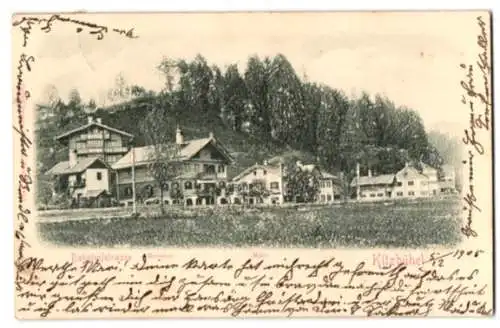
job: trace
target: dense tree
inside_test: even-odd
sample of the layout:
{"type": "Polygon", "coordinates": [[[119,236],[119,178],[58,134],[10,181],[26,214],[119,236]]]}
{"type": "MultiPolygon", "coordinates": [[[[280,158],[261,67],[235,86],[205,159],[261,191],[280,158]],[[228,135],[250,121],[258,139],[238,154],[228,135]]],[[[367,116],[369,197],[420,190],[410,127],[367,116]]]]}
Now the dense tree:
{"type": "MultiPolygon", "coordinates": [[[[146,137],[146,142],[151,145],[152,150],[149,154],[148,163],[149,174],[153,177],[160,192],[160,208],[162,213],[164,213],[164,203],[163,201],[165,186],[177,173],[178,168],[175,163],[175,159],[179,153],[179,148],[174,144],[170,143],[171,139],[169,132],[167,110],[163,107],[171,105],[163,97],[147,115],[142,124],[142,128],[143,132],[146,137]]],[[[175,194],[177,190],[172,185],[170,192],[175,194]]]]}
{"type": "MultiPolygon", "coordinates": [[[[113,115],[116,126],[136,135],[137,144],[163,144],[172,141],[175,125],[193,121],[197,129],[218,128],[224,125],[235,131],[228,134],[249,142],[240,142],[237,148],[246,162],[240,163],[243,167],[257,159],[262,161],[269,153],[268,149],[297,150],[316,158],[327,171],[344,171],[347,182],[354,175],[357,162],[361,165],[362,174],[366,174],[369,168],[374,175],[398,171],[407,162],[424,162],[437,168],[445,163],[457,165],[461,159],[446,138],[434,135],[429,139],[420,116],[414,109],[397,106],[385,96],[364,93],[356,97],[347,97],[343,92],[332,87],[311,82],[297,73],[292,65],[284,55],[280,54],[273,57],[260,58],[256,55],[249,57],[244,68],[233,63],[224,68],[211,64],[200,54],[191,59],[179,59],[163,58],[157,67],[165,81],[163,90],[157,94],[137,85],[128,85],[121,74],[116,77],[115,86],[109,94],[115,104],[106,109],[101,108],[96,111],[104,120],[111,117],[113,111],[127,111],[127,115],[113,115]]],[[[72,90],[66,102],[60,99],[55,88],[49,85],[44,111],[54,115],[53,123],[46,128],[51,130],[51,136],[73,127],[74,123],[84,121],[85,110],[95,109],[95,102],[82,100],[77,90],[72,90]]],[[[158,165],[152,165],[151,170],[157,172],[159,185],[170,173],[170,151],[155,149],[158,165]]],[[[45,152],[42,162],[46,166],[52,166],[59,152],[45,152]]],[[[40,138],[39,142],[49,145],[48,138],[40,138]]],[[[233,140],[223,140],[229,143],[233,140]]]]}
{"type": "Polygon", "coordinates": [[[271,79],[272,71],[271,60],[266,57],[263,61],[257,56],[253,56],[248,59],[246,70],[244,74],[244,78],[248,94],[248,98],[249,104],[247,110],[247,115],[252,133],[257,133],[264,138],[272,138],[271,89],[271,79]]]}
{"type": "Polygon", "coordinates": [[[289,170],[286,179],[286,196],[289,201],[304,202],[311,202],[315,201],[319,191],[319,181],[316,175],[306,170],[302,170],[301,168],[297,167],[293,169],[289,170]]]}
{"type": "Polygon", "coordinates": [[[226,122],[229,122],[231,127],[236,131],[241,131],[243,122],[245,118],[245,105],[247,102],[247,91],[245,83],[238,70],[237,65],[233,64],[229,65],[224,75],[223,88],[223,99],[224,107],[223,117],[226,122]]]}
{"type": "Polygon", "coordinates": [[[268,95],[270,120],[271,121],[272,137],[295,148],[302,148],[303,143],[307,144],[307,136],[302,133],[297,133],[297,131],[307,131],[307,124],[306,119],[309,118],[306,112],[310,112],[310,109],[306,109],[304,105],[303,88],[302,84],[291,64],[282,54],[275,56],[271,63],[269,79],[268,95]]]}
{"type": "MultiPolygon", "coordinates": [[[[348,133],[344,130],[347,113],[350,108],[349,100],[342,92],[330,88],[330,87],[323,86],[312,90],[319,95],[319,104],[317,124],[313,127],[316,133],[317,147],[316,153],[326,167],[340,169],[343,163],[342,161],[341,152],[349,143],[347,134],[342,135],[343,132],[348,133]],[[342,148],[341,141],[345,143],[342,148]],[[344,139],[341,140],[341,134],[344,139]]],[[[354,124],[355,120],[351,117],[350,125],[354,124]]]]}

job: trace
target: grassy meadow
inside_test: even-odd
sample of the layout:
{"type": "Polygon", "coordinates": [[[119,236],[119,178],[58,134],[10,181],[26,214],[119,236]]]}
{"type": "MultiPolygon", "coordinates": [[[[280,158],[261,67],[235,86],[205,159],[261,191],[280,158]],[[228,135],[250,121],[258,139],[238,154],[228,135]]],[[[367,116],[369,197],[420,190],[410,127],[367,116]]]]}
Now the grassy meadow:
{"type": "Polygon", "coordinates": [[[247,209],[235,208],[213,208],[134,218],[119,217],[51,222],[38,222],[38,229],[42,239],[60,245],[110,247],[204,247],[242,247],[249,246],[272,247],[340,248],[353,247],[397,247],[414,248],[435,245],[452,245],[460,242],[460,207],[457,200],[442,200],[389,204],[348,204],[323,207],[247,209]]]}

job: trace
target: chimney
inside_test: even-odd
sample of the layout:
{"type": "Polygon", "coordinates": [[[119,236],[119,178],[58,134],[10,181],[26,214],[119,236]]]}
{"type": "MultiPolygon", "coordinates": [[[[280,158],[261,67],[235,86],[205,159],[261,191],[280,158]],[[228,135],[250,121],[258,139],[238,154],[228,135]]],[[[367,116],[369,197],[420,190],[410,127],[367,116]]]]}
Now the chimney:
{"type": "Polygon", "coordinates": [[[267,166],[268,165],[268,161],[266,160],[264,160],[263,163],[264,166],[267,166]]]}
{"type": "Polygon", "coordinates": [[[360,165],[358,162],[356,165],[356,177],[359,178],[360,176],[360,165]]]}
{"type": "Polygon", "coordinates": [[[90,114],[87,118],[88,120],[88,124],[92,123],[93,122],[93,118],[90,114]]]}
{"type": "Polygon", "coordinates": [[[69,160],[69,167],[72,167],[76,165],[77,163],[77,150],[75,149],[71,150],[70,149],[69,160]]]}
{"type": "Polygon", "coordinates": [[[214,139],[214,133],[213,132],[209,132],[209,138],[214,139]]]}
{"type": "Polygon", "coordinates": [[[372,173],[371,169],[368,169],[368,177],[372,177],[372,173]]]}
{"type": "Polygon", "coordinates": [[[96,118],[97,123],[102,124],[102,119],[100,118],[96,118]]]}
{"type": "Polygon", "coordinates": [[[409,163],[407,162],[405,162],[405,168],[408,168],[409,167],[409,163]]]}
{"type": "Polygon", "coordinates": [[[176,144],[180,145],[184,144],[184,141],[183,134],[179,126],[177,126],[176,133],[176,144]]]}

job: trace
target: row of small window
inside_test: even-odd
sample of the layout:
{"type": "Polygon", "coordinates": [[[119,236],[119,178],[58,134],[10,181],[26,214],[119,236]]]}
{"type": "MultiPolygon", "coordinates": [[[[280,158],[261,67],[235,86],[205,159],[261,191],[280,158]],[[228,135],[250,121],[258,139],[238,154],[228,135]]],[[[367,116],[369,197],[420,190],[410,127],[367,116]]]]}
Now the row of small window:
{"type": "MultiPolygon", "coordinates": [[[[92,149],[97,148],[101,149],[105,146],[103,140],[94,139],[90,139],[86,141],[77,141],[75,144],[76,149],[80,150],[89,148],[92,149]]],[[[108,148],[117,148],[122,147],[122,145],[121,141],[118,141],[115,140],[111,141],[107,141],[105,145],[107,149],[108,148]]]]}
{"type": "MultiPolygon", "coordinates": [[[[76,175],[76,181],[79,182],[83,182],[81,181],[85,182],[85,178],[82,177],[82,175],[76,175]]],[[[96,179],[99,181],[103,180],[102,179],[102,172],[96,172],[96,179]]]]}
{"type": "MultiPolygon", "coordinates": [[[[267,175],[267,170],[262,170],[262,174],[265,175],[267,175]]],[[[253,172],[254,176],[258,175],[257,174],[257,170],[256,170],[253,172]]]]}
{"type": "MultiPolygon", "coordinates": [[[[244,190],[252,189],[253,185],[251,184],[252,183],[248,184],[244,182],[239,185],[239,189],[244,190]]],[[[270,189],[279,189],[279,182],[270,182],[270,189]]]]}
{"type": "MultiPolygon", "coordinates": [[[[202,186],[189,181],[185,181],[183,187],[184,185],[184,190],[191,190],[195,188],[199,189],[202,186]]],[[[253,188],[252,184],[250,184],[242,183],[240,188],[243,192],[243,190],[248,190],[253,188]]],[[[270,188],[274,190],[279,189],[279,183],[277,182],[271,182],[270,184],[270,188]]],[[[180,187],[179,183],[175,182],[171,184],[171,188],[175,190],[180,188],[178,187],[180,187]]],[[[163,190],[165,191],[169,191],[170,185],[166,182],[163,186],[163,190]]],[[[225,182],[221,181],[220,183],[219,181],[219,187],[221,188],[225,188],[226,186],[225,182]]],[[[125,194],[126,193],[127,195],[127,190],[131,195],[131,188],[127,186],[125,194]]],[[[101,180],[102,177],[100,172],[98,172],[98,180],[101,180]]],[[[153,187],[148,185],[147,188],[152,188],[153,187]]]]}
{"type": "MultiPolygon", "coordinates": [[[[369,194],[370,199],[371,198],[378,197],[383,197],[384,195],[384,193],[380,193],[374,194],[376,193],[373,193],[369,194]]],[[[366,198],[367,196],[367,195],[362,193],[360,195],[362,198],[366,198]]]]}
{"type": "Polygon", "coordinates": [[[329,201],[328,202],[332,201],[332,195],[326,195],[326,198],[325,195],[322,195],[320,196],[321,202],[329,201]]]}
{"type": "MultiPolygon", "coordinates": [[[[413,186],[415,185],[415,181],[411,180],[406,182],[408,186],[413,186]]],[[[427,181],[424,180],[419,183],[423,186],[428,185],[428,181],[427,181]]],[[[404,184],[401,182],[397,182],[397,186],[400,187],[404,184]]]]}
{"type": "MultiPolygon", "coordinates": [[[[426,191],[421,191],[420,194],[422,196],[426,196],[430,194],[426,191]]],[[[415,196],[415,192],[413,191],[409,191],[408,194],[408,196],[415,196]]],[[[401,197],[405,194],[402,192],[398,192],[397,191],[396,196],[401,197]]]]}
{"type": "MultiPolygon", "coordinates": [[[[384,193],[372,193],[368,195],[370,198],[379,197],[384,197],[384,193]]],[[[405,193],[401,192],[397,192],[396,195],[398,197],[403,197],[405,193]]],[[[420,195],[424,196],[428,195],[428,192],[426,191],[422,191],[421,190],[420,195]]],[[[409,191],[408,194],[408,196],[415,196],[415,192],[413,191],[409,191]]],[[[361,194],[362,199],[368,196],[365,194],[361,194]]],[[[389,195],[390,194],[386,195],[389,196],[389,195]]]]}
{"type": "MultiPolygon", "coordinates": [[[[188,163],[184,163],[183,165],[184,169],[184,172],[198,172],[203,169],[203,172],[210,173],[215,173],[215,166],[213,165],[206,164],[188,163]]],[[[225,171],[225,166],[223,165],[218,165],[217,168],[217,172],[220,173],[224,173],[225,171]]]]}
{"type": "Polygon", "coordinates": [[[331,188],[332,186],[332,182],[330,181],[320,181],[320,187],[323,188],[331,188]]]}
{"type": "MultiPolygon", "coordinates": [[[[409,186],[413,186],[414,185],[414,181],[412,179],[411,181],[407,181],[407,185],[409,186]]],[[[401,182],[397,182],[397,186],[400,187],[404,184],[401,182]]]]}

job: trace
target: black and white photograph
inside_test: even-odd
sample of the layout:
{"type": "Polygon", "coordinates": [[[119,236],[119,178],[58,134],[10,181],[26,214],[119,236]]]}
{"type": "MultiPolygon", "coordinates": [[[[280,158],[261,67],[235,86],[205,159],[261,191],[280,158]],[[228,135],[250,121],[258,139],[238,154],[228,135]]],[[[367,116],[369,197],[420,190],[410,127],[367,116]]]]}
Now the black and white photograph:
{"type": "Polygon", "coordinates": [[[151,42],[139,38],[120,49],[92,40],[72,40],[60,48],[47,47],[41,50],[49,57],[60,51],[71,57],[82,56],[81,64],[47,82],[36,109],[37,181],[37,207],[41,210],[39,227],[42,238],[57,243],[87,246],[189,246],[356,247],[454,245],[460,241],[463,142],[458,132],[461,127],[434,113],[446,99],[425,93],[446,79],[429,71],[436,61],[450,59],[445,54],[453,44],[439,44],[439,35],[410,39],[405,36],[380,34],[369,38],[361,33],[342,36],[336,33],[296,36],[291,39],[277,40],[276,44],[251,38],[229,46],[230,32],[204,45],[185,40],[179,45],[198,44],[181,56],[169,49],[172,42],[161,37],[151,42]],[[122,57],[148,53],[131,61],[120,60],[102,76],[99,69],[101,51],[114,63],[116,55],[122,57]],[[435,42],[431,53],[418,52],[419,42],[435,42]],[[416,86],[421,80],[442,78],[425,86],[416,86]],[[156,50],[142,48],[141,40],[156,50]],[[335,44],[335,49],[323,50],[325,45],[335,44]],[[419,75],[413,62],[423,68],[419,75]],[[136,76],[137,65],[141,65],[140,76],[136,76]],[[376,83],[386,75],[385,84],[376,83]]]}
{"type": "MultiPolygon", "coordinates": [[[[100,295],[77,306],[56,293],[57,305],[45,305],[32,313],[27,305],[24,314],[67,315],[84,312],[125,312],[186,315],[197,306],[197,314],[270,315],[328,315],[454,315],[459,312],[489,315],[491,304],[459,302],[452,286],[442,286],[442,281],[468,280],[472,287],[467,297],[488,297],[493,233],[492,199],[492,116],[489,12],[463,12],[265,13],[225,13],[61,14],[13,17],[18,53],[14,52],[14,127],[19,163],[18,209],[20,253],[37,243],[49,258],[20,260],[18,269],[54,273],[61,268],[73,278],[77,271],[99,273],[116,270],[160,270],[150,284],[159,284],[166,269],[234,270],[235,287],[276,285],[277,291],[263,291],[253,301],[234,289],[211,297],[179,287],[177,295],[165,296],[174,280],[157,295],[153,290],[128,307],[100,295]],[[361,303],[375,288],[400,293],[403,287],[413,291],[392,304],[361,303]],[[173,310],[146,306],[142,299],[170,297],[182,303],[173,310]],[[321,297],[335,291],[329,288],[360,292],[341,302],[321,297]],[[290,281],[308,267],[317,270],[302,279],[317,279],[312,288],[290,281]],[[281,276],[240,276],[242,271],[278,270],[281,276]],[[279,294],[286,284],[306,294],[279,294]],[[47,266],[54,255],[72,262],[47,266]],[[433,285],[412,301],[423,281],[433,285]],[[480,261],[465,269],[454,270],[468,261],[480,261]],[[343,275],[348,283],[337,285],[332,281],[343,275]],[[33,237],[24,240],[28,220],[33,237]],[[218,307],[223,293],[230,307],[218,307]],[[213,262],[201,258],[204,254],[218,259],[213,262]],[[380,276],[388,281],[367,283],[380,276]],[[431,294],[447,294],[436,301],[431,294]],[[368,279],[356,286],[352,280],[368,279]],[[209,299],[216,305],[201,305],[209,299]],[[32,198],[33,206],[22,205],[32,198]]],[[[114,291],[122,302],[145,292],[131,288],[129,292],[114,291]]],[[[234,287],[216,280],[224,276],[213,273],[202,285],[234,287]]],[[[133,275],[120,283],[103,280],[98,284],[132,285],[133,275]]]]}

